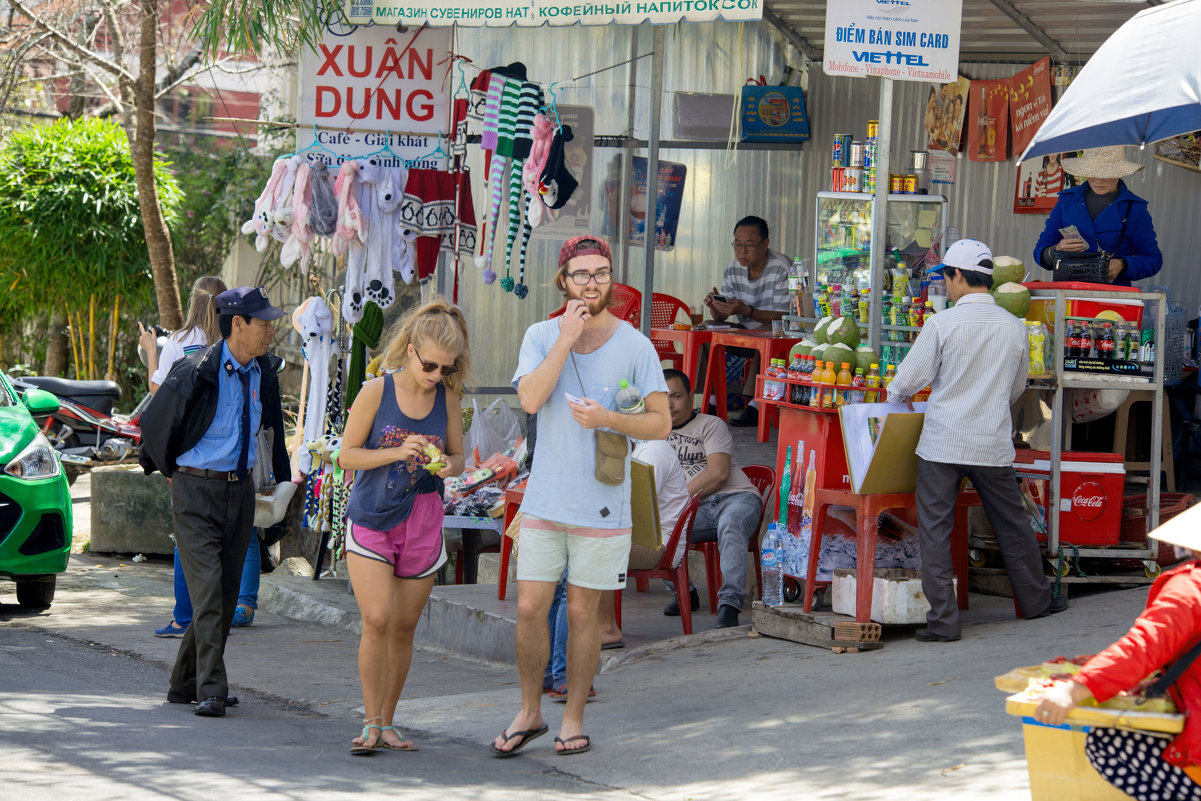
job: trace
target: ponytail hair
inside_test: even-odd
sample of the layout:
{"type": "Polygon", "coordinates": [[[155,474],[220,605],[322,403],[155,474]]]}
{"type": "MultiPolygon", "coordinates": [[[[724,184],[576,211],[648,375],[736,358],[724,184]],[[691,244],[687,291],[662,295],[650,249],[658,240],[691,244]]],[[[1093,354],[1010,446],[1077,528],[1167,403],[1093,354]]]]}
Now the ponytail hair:
{"type": "Polygon", "coordinates": [[[381,365],[386,369],[392,370],[402,367],[406,360],[409,343],[419,350],[432,346],[456,355],[453,364],[459,369],[451,376],[442,376],[442,383],[453,393],[461,394],[464,386],[472,381],[468,334],[464,315],[443,296],[435,296],[429,301],[406,312],[394,326],[381,365]]]}
{"type": "Polygon", "coordinates": [[[226,291],[228,286],[217,276],[202,276],[193,284],[186,323],[180,334],[181,336],[191,330],[196,329],[204,333],[209,346],[222,339],[218,320],[219,316],[215,302],[216,296],[226,291]]]}

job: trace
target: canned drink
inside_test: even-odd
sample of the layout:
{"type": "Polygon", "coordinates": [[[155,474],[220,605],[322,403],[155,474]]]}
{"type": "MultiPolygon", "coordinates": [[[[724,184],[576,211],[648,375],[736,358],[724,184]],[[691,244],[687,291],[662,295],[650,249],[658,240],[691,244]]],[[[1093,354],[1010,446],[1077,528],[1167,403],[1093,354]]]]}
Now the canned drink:
{"type": "Polygon", "coordinates": [[[863,192],[863,169],[859,167],[848,167],[843,170],[843,191],[848,192],[863,192]]]}
{"type": "Polygon", "coordinates": [[[863,187],[862,191],[873,194],[876,192],[876,169],[865,169],[863,173],[863,187]]]}
{"type": "Polygon", "coordinates": [[[862,164],[865,169],[875,169],[878,158],[878,142],[874,139],[870,139],[864,143],[862,164]]]}
{"type": "Polygon", "coordinates": [[[849,151],[850,155],[849,160],[849,166],[862,168],[864,157],[864,146],[863,142],[857,140],[852,142],[849,151]]]}
{"type": "Polygon", "coordinates": [[[908,194],[916,194],[917,190],[917,178],[916,174],[905,174],[903,180],[903,193],[908,194]]]}
{"type": "Polygon", "coordinates": [[[889,181],[889,192],[893,194],[901,194],[904,190],[904,179],[902,175],[898,174],[890,174],[889,181]]]}
{"type": "Polygon", "coordinates": [[[832,167],[831,188],[832,191],[843,191],[843,180],[844,168],[840,167],[832,167]]]}
{"type": "Polygon", "coordinates": [[[853,140],[851,134],[835,134],[834,137],[832,153],[832,166],[839,167],[844,167],[849,166],[850,150],[851,144],[853,140]]]}
{"type": "Polygon", "coordinates": [[[874,139],[878,136],[879,122],[878,120],[868,120],[866,127],[866,137],[869,139],[874,139]]]}

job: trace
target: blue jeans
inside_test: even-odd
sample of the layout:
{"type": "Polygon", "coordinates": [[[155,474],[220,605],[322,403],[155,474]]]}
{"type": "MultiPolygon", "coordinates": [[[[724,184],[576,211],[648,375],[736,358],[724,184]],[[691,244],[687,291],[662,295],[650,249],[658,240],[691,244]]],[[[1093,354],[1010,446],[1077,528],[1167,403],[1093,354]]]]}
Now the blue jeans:
{"type": "MultiPolygon", "coordinates": [[[[237,603],[257,610],[257,596],[260,582],[261,566],[261,557],[256,532],[247,549],[247,553],[243,568],[237,603]]],[[[174,551],[174,583],[175,605],[173,615],[175,623],[182,627],[188,627],[192,618],[192,608],[182,568],[180,564],[178,547],[174,551]]]]}
{"type": "Polygon", "coordinates": [[[566,597],[566,575],[557,586],[548,617],[548,624],[551,636],[550,656],[544,674],[544,682],[549,679],[552,689],[566,683],[566,657],[568,633],[568,621],[566,597]]]}
{"type": "Polygon", "coordinates": [[[756,526],[761,515],[762,502],[758,494],[749,490],[708,496],[700,502],[694,521],[690,542],[716,541],[718,545],[722,584],[718,592],[718,605],[728,605],[740,611],[746,594],[746,579],[749,554],[748,545],[750,538],[757,535],[756,526]]]}

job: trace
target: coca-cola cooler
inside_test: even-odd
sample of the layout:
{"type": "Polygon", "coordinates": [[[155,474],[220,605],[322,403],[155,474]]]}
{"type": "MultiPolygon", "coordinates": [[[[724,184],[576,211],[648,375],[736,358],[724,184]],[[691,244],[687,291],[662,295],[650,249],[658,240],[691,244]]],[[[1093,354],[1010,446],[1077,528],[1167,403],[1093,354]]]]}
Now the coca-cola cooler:
{"type": "MultiPolygon", "coordinates": [[[[1125,471],[1122,455],[1109,453],[1065,452],[1061,454],[1059,541],[1065,544],[1098,546],[1118,544],[1124,495],[1125,471]]],[[[1049,482],[1051,467],[1049,451],[1017,450],[1013,467],[1020,477],[1034,480],[1039,488],[1034,499],[1047,512],[1050,501],[1049,482]]],[[[1046,535],[1039,534],[1039,541],[1046,541],[1046,535]]]]}

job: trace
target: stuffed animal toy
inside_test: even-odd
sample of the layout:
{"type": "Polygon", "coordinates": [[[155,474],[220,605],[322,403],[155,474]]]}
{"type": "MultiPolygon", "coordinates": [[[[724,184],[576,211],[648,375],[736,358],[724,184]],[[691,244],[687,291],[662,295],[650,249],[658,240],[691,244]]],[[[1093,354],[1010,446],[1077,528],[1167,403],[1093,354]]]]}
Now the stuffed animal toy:
{"type": "Polygon", "coordinates": [[[263,252],[266,248],[271,234],[272,222],[271,213],[277,188],[287,170],[288,160],[282,158],[276,160],[273,166],[271,175],[260,196],[256,199],[252,218],[244,223],[240,231],[245,234],[256,233],[255,247],[258,252],[263,252]]]}
{"type": "Polygon", "coordinates": [[[306,416],[304,421],[304,435],[305,451],[300,454],[299,466],[301,473],[309,473],[312,466],[310,443],[314,442],[324,433],[326,400],[330,377],[329,364],[333,346],[333,321],[332,314],[324,299],[317,295],[305,300],[293,315],[294,324],[302,337],[302,348],[310,369],[310,379],[306,404],[306,416]]]}
{"type": "Polygon", "coordinates": [[[311,167],[307,159],[298,165],[292,196],[292,222],[291,231],[281,250],[280,259],[282,267],[290,267],[299,260],[299,268],[302,274],[307,273],[310,251],[310,244],[313,234],[309,224],[310,211],[312,203],[311,167]]]}
{"type": "Polygon", "coordinates": [[[333,250],[336,255],[344,255],[352,242],[357,242],[360,247],[367,241],[367,224],[358,203],[356,187],[359,163],[355,160],[347,160],[342,164],[335,182],[335,192],[337,203],[336,229],[333,241],[333,250]]]}
{"type": "Polygon", "coordinates": [[[311,201],[309,215],[309,227],[313,233],[325,237],[333,237],[337,229],[338,213],[338,200],[335,191],[335,181],[326,164],[317,158],[312,158],[309,165],[310,169],[311,201]]]}

